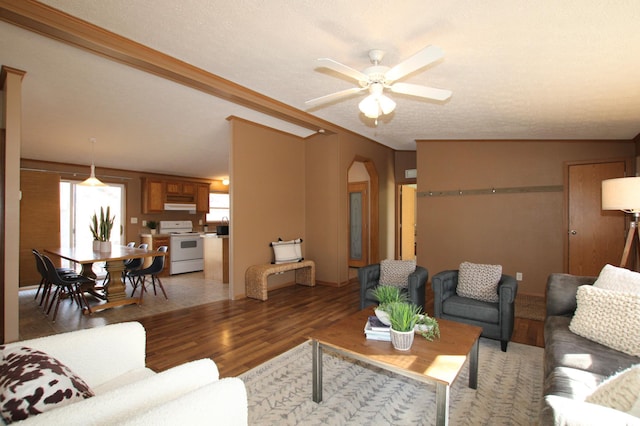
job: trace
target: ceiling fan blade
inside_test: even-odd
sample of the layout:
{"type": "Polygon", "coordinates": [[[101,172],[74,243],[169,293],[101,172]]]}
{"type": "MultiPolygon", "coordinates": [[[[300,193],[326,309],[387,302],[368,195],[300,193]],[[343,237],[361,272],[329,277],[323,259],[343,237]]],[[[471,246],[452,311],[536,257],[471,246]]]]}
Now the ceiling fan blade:
{"type": "Polygon", "coordinates": [[[447,99],[452,95],[452,91],[444,89],[440,89],[424,86],[406,83],[396,83],[390,86],[390,90],[395,93],[405,94],[408,95],[443,101],[447,99]]]}
{"type": "Polygon", "coordinates": [[[365,74],[361,72],[346,65],[340,63],[334,60],[327,58],[319,58],[318,60],[326,67],[338,72],[346,75],[358,81],[368,81],[369,77],[365,74]]]}
{"type": "Polygon", "coordinates": [[[367,89],[363,87],[352,87],[354,88],[346,89],[341,91],[326,95],[320,97],[305,101],[305,104],[309,105],[313,105],[330,102],[359,92],[367,89]]]}
{"type": "Polygon", "coordinates": [[[396,81],[413,72],[438,60],[444,56],[444,51],[440,48],[436,46],[428,46],[407,59],[393,67],[385,73],[385,77],[388,82],[396,81]]]}

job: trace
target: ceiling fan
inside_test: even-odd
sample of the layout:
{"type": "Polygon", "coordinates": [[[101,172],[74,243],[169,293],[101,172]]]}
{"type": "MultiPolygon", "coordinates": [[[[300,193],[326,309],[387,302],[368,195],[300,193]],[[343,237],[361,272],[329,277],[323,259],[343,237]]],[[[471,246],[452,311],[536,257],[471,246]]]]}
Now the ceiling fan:
{"type": "Polygon", "coordinates": [[[371,50],[368,55],[373,65],[365,69],[361,72],[329,58],[322,58],[318,59],[325,67],[346,75],[358,81],[360,87],[355,87],[319,97],[306,101],[305,104],[312,106],[336,100],[368,90],[369,96],[359,103],[359,109],[365,116],[375,119],[377,125],[377,118],[382,115],[388,114],[395,109],[396,103],[383,92],[388,89],[392,92],[440,101],[448,99],[452,94],[451,90],[440,89],[408,83],[396,82],[409,74],[438,60],[444,56],[443,50],[435,46],[427,46],[404,61],[391,68],[380,64],[384,56],[384,50],[371,50]]]}

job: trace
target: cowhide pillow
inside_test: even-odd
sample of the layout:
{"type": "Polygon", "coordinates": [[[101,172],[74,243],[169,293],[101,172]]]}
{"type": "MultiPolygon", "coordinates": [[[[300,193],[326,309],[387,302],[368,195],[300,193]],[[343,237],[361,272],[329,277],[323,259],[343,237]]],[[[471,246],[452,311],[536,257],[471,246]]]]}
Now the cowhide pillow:
{"type": "Polygon", "coordinates": [[[94,393],[85,382],[59,361],[43,352],[27,347],[12,347],[0,346],[2,357],[0,364],[0,415],[7,424],[16,421],[83,399],[91,397],[94,393]]]}

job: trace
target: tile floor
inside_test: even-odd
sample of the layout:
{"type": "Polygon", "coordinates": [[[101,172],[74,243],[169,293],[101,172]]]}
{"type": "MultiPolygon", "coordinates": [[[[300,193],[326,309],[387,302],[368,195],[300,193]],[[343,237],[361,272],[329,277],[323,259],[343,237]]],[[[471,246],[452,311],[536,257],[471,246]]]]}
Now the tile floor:
{"type": "MultiPolygon", "coordinates": [[[[83,315],[77,304],[72,304],[70,300],[62,300],[55,323],[51,321],[53,310],[48,317],[34,298],[37,289],[23,290],[19,292],[19,339],[23,340],[80,329],[97,327],[108,324],[135,320],[146,316],[227,299],[230,285],[204,278],[203,272],[195,272],[162,278],[162,282],[167,293],[168,300],[164,298],[159,288],[157,297],[153,295],[152,287],[148,286],[151,292],[145,295],[143,305],[129,305],[98,312],[88,315],[83,315]]],[[[127,295],[131,295],[131,287],[127,284],[127,295]]],[[[97,299],[90,299],[88,303],[97,303],[97,299]]]]}

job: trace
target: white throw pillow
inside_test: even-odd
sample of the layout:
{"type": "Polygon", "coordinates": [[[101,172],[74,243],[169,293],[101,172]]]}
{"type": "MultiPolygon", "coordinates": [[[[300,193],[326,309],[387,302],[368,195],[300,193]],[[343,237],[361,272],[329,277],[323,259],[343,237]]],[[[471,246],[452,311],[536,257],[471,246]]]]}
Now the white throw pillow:
{"type": "Polygon", "coordinates": [[[605,289],[625,292],[630,293],[640,294],[640,273],[631,271],[625,268],[617,267],[607,264],[603,268],[593,286],[605,289]]]}
{"type": "Polygon", "coordinates": [[[586,338],[619,351],[635,356],[640,356],[640,295],[599,288],[591,285],[584,285],[577,288],[577,308],[569,327],[572,332],[586,338]]]}
{"type": "Polygon", "coordinates": [[[478,300],[490,302],[499,302],[499,297],[497,290],[498,284],[502,275],[502,265],[475,264],[468,262],[462,262],[459,267],[458,282],[456,292],[459,296],[471,298],[478,300]]]}
{"type": "Polygon", "coordinates": [[[635,365],[610,377],[599,385],[593,393],[586,398],[587,402],[600,405],[622,411],[638,417],[639,413],[633,411],[640,403],[640,365],[635,365]]]}
{"type": "Polygon", "coordinates": [[[270,243],[273,248],[275,261],[276,264],[299,262],[304,258],[302,258],[301,247],[302,239],[294,239],[296,240],[282,241],[277,241],[270,243]]]}
{"type": "Polygon", "coordinates": [[[382,260],[380,263],[380,273],[379,284],[382,285],[393,286],[403,288],[408,288],[408,278],[411,273],[415,272],[416,266],[416,262],[413,260],[382,260]]]}

